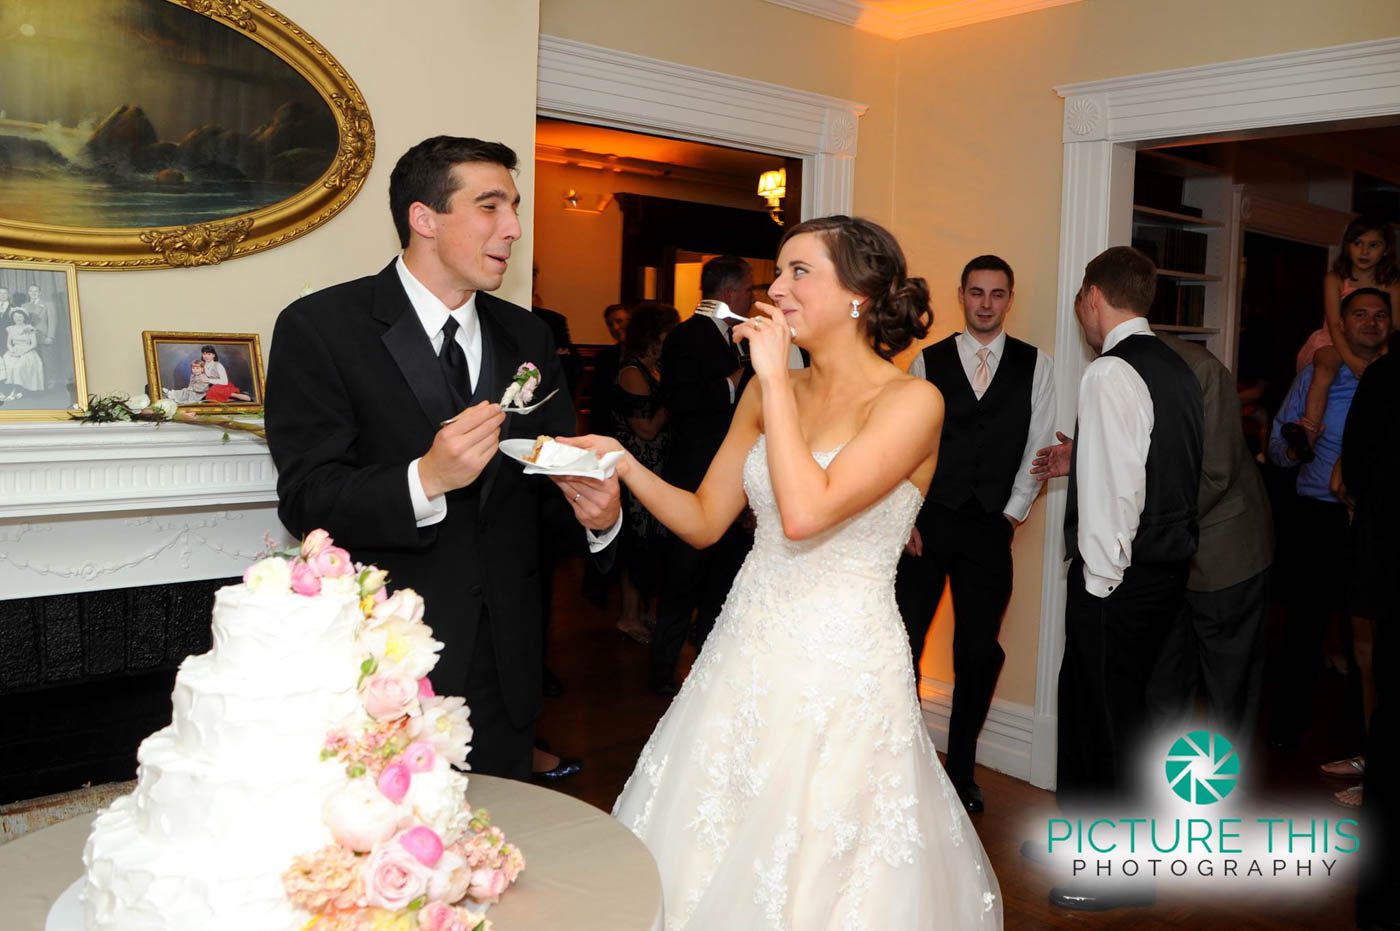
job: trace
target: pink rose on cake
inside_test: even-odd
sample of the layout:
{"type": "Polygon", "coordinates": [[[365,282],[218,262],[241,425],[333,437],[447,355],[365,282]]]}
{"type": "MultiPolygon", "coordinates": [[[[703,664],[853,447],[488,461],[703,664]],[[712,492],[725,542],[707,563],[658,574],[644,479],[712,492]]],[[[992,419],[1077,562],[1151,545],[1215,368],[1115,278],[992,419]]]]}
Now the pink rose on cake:
{"type": "Polygon", "coordinates": [[[290,582],[291,590],[300,595],[311,597],[320,594],[322,586],[321,577],[310,564],[299,559],[292,562],[290,566],[290,582]]]}
{"type": "Polygon", "coordinates": [[[426,866],[435,867],[441,859],[444,851],[444,843],[436,832],[426,826],[418,826],[401,833],[397,839],[400,844],[426,866]]]}
{"type": "Polygon", "coordinates": [[[472,873],[468,894],[472,899],[483,904],[492,904],[498,901],[500,897],[511,884],[504,869],[496,868],[479,868],[472,873]]]}
{"type": "Polygon", "coordinates": [[[317,528],[306,535],[300,547],[299,554],[302,559],[308,561],[328,548],[332,546],[332,538],[326,530],[317,528]]]}
{"type": "Polygon", "coordinates": [[[270,557],[253,564],[244,573],[243,580],[249,592],[276,595],[284,595],[291,591],[291,567],[287,560],[277,557],[270,557]]]}
{"type": "Polygon", "coordinates": [[[483,923],[486,929],[490,929],[490,923],[484,921],[463,908],[456,908],[443,901],[432,901],[418,913],[418,931],[474,931],[483,923]]]}
{"type": "Polygon", "coordinates": [[[313,556],[305,559],[322,578],[338,578],[355,574],[354,565],[347,551],[341,548],[333,546],[327,546],[313,556]]]}
{"type": "Polygon", "coordinates": [[[436,754],[429,742],[420,739],[409,744],[402,754],[402,759],[412,773],[422,773],[431,771],[436,761],[436,754]]]}
{"type": "Polygon", "coordinates": [[[434,750],[454,766],[461,767],[465,765],[473,733],[469,720],[469,711],[463,698],[455,696],[434,696],[420,699],[421,714],[409,722],[409,733],[415,738],[427,739],[432,743],[434,750]]]}
{"type": "Polygon", "coordinates": [[[329,796],[323,806],[323,819],[337,842],[352,851],[362,853],[369,852],[376,845],[391,838],[407,818],[409,812],[387,798],[371,778],[362,777],[349,780],[346,784],[329,796]]]}
{"type": "Polygon", "coordinates": [[[362,876],[366,904],[394,911],[405,909],[416,899],[426,894],[432,871],[400,843],[389,842],[376,845],[362,866],[362,876]]]}
{"type": "Polygon", "coordinates": [[[365,710],[371,717],[379,721],[390,721],[406,715],[416,715],[419,710],[417,679],[389,674],[377,674],[365,680],[360,689],[360,697],[365,710]]]}

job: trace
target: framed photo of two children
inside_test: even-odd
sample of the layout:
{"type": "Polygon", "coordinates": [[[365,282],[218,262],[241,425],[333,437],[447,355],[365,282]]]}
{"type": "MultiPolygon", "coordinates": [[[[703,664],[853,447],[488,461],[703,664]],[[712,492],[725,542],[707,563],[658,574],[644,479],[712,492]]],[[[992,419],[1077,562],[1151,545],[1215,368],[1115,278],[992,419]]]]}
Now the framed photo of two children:
{"type": "Polygon", "coordinates": [[[143,335],[149,396],[154,400],[165,398],[202,412],[258,412],[263,405],[264,375],[259,334],[144,331],[143,335]]]}

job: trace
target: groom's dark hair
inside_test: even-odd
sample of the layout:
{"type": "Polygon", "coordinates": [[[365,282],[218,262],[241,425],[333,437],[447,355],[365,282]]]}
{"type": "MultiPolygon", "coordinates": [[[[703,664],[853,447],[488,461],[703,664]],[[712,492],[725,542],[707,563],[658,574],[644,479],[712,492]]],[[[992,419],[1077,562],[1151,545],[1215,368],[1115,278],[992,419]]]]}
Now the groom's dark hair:
{"type": "Polygon", "coordinates": [[[407,247],[410,240],[409,207],[419,201],[438,213],[448,213],[450,198],[458,187],[451,169],[458,164],[480,162],[498,164],[510,171],[515,171],[518,163],[516,153],[504,144],[465,137],[437,136],[425,140],[410,148],[397,162],[390,176],[389,193],[391,213],[402,247],[407,247]]]}

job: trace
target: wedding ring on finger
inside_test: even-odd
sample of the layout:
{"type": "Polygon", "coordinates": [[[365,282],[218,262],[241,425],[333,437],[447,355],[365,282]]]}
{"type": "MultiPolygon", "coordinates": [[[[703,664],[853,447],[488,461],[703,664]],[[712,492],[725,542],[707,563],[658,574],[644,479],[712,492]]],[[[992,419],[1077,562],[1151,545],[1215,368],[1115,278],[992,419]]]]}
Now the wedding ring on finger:
{"type": "Polygon", "coordinates": [[[572,501],[577,504],[581,499],[581,493],[576,493],[573,497],[572,501]]]}

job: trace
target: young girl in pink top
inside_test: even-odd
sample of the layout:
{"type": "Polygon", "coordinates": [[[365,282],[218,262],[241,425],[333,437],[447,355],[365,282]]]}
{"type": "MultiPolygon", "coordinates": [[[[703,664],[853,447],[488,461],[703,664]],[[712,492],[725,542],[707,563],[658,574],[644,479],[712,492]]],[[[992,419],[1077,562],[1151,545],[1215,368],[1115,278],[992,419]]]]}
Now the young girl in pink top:
{"type": "Polygon", "coordinates": [[[1393,235],[1386,224],[1360,216],[1349,224],[1343,234],[1341,252],[1324,279],[1324,325],[1309,337],[1297,356],[1298,372],[1312,363],[1314,371],[1305,404],[1304,415],[1298,422],[1284,425],[1281,434],[1301,461],[1312,461],[1312,445],[1323,428],[1323,418],[1329,390],[1343,363],[1359,378],[1366,364],[1351,352],[1342,338],[1340,304],[1347,294],[1360,287],[1380,288],[1390,293],[1396,326],[1400,326],[1400,272],[1397,268],[1393,235]]]}

